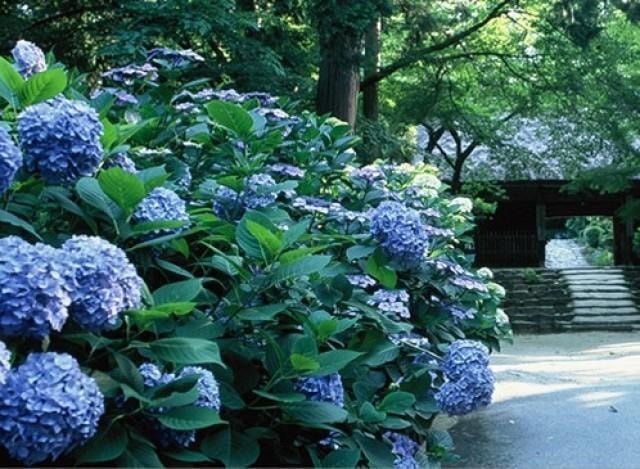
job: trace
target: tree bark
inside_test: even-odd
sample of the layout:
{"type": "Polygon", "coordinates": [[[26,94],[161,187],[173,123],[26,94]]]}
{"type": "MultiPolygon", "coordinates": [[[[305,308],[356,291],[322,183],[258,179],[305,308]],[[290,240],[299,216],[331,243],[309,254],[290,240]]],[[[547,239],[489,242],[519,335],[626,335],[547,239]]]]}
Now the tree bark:
{"type": "Polygon", "coordinates": [[[316,104],[318,113],[323,114],[328,113],[346,122],[354,128],[357,112],[357,100],[359,85],[359,66],[358,61],[361,48],[361,39],[355,35],[340,35],[321,47],[321,59],[317,91],[316,104]]]}
{"type": "MultiPolygon", "coordinates": [[[[378,71],[380,60],[380,44],[381,22],[378,20],[370,27],[365,36],[365,49],[364,72],[365,76],[369,76],[374,74],[378,71]]],[[[378,105],[378,82],[374,82],[362,88],[363,96],[363,113],[366,118],[372,120],[377,120],[379,112],[378,105]]]]}

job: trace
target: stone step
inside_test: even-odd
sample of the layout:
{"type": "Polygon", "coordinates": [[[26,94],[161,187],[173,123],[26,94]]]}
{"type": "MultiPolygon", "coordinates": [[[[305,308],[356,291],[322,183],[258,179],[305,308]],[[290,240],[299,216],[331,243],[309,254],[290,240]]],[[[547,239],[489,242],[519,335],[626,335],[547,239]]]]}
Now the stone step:
{"type": "Polygon", "coordinates": [[[640,330],[640,325],[630,324],[611,324],[606,323],[602,324],[575,324],[561,325],[560,328],[563,332],[592,332],[596,331],[619,332],[628,332],[638,330],[640,330]]]}
{"type": "Polygon", "coordinates": [[[624,274],[625,270],[618,268],[609,268],[605,269],[601,268],[579,268],[577,269],[558,269],[558,272],[564,275],[568,275],[597,274],[602,274],[606,275],[613,274],[624,274]]]}
{"type": "Polygon", "coordinates": [[[584,299],[603,300],[611,301],[618,300],[632,300],[636,298],[631,292],[627,290],[628,291],[610,292],[602,291],[598,292],[592,291],[575,291],[571,292],[571,299],[575,301],[576,300],[584,299]]]}
{"type": "Polygon", "coordinates": [[[621,299],[623,300],[615,299],[611,300],[603,299],[576,299],[578,300],[573,300],[572,304],[574,308],[591,308],[596,307],[623,308],[627,307],[636,308],[636,302],[630,299],[621,299]]]}
{"type": "Polygon", "coordinates": [[[595,285],[569,284],[568,286],[571,292],[629,292],[628,286],[624,285],[609,285],[605,284],[595,285]]]}
{"type": "Polygon", "coordinates": [[[640,311],[635,307],[612,308],[610,307],[590,307],[588,308],[574,308],[573,312],[576,316],[600,316],[598,315],[607,316],[619,316],[640,315],[640,311]]]}
{"type": "Polygon", "coordinates": [[[571,324],[617,324],[621,323],[625,324],[630,323],[635,323],[640,324],[640,314],[630,315],[617,315],[610,314],[606,315],[600,315],[588,316],[580,315],[575,316],[571,322],[571,324]]]}
{"type": "Polygon", "coordinates": [[[564,278],[568,283],[572,284],[576,283],[583,284],[597,284],[601,282],[604,283],[626,283],[627,281],[625,277],[621,275],[612,276],[600,275],[589,275],[579,276],[576,275],[572,276],[565,276],[564,278]]]}

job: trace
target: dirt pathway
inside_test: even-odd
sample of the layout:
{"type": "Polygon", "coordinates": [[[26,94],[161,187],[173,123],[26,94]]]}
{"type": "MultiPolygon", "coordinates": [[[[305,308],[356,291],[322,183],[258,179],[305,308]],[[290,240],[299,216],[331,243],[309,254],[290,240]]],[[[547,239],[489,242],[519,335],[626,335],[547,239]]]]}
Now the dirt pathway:
{"type": "Polygon", "coordinates": [[[615,469],[640,468],[640,333],[573,333],[516,337],[516,345],[504,347],[503,353],[492,356],[492,365],[497,381],[494,403],[486,409],[461,419],[452,430],[458,453],[466,459],[457,467],[542,468],[608,468],[615,469]]]}

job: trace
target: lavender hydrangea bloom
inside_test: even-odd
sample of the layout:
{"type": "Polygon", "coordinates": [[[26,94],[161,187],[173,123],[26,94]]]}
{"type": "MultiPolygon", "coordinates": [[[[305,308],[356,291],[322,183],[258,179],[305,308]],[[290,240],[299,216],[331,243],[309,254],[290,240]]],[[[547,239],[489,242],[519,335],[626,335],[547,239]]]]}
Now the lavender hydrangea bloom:
{"type": "Polygon", "coordinates": [[[305,171],[296,166],[291,165],[282,163],[277,163],[269,166],[269,171],[272,173],[280,176],[296,178],[303,178],[305,175],[305,171]]]}
{"type": "Polygon", "coordinates": [[[96,112],[84,102],[58,97],[29,107],[19,116],[17,128],[25,158],[27,169],[33,172],[38,172],[48,184],[67,184],[72,183],[82,176],[90,176],[94,174],[102,159],[103,150],[100,140],[103,131],[103,127],[96,112]]]}
{"type": "Polygon", "coordinates": [[[377,281],[368,275],[357,274],[355,275],[347,275],[348,280],[351,285],[365,289],[376,285],[377,281]]]}
{"type": "Polygon", "coordinates": [[[11,185],[18,171],[21,167],[23,163],[23,159],[21,151],[14,143],[11,137],[6,130],[0,127],[0,195],[2,195],[11,185]]]}
{"type": "Polygon", "coordinates": [[[484,368],[488,367],[489,361],[489,352],[486,346],[477,341],[469,340],[456,340],[449,346],[443,362],[442,369],[447,377],[452,380],[457,380],[466,374],[469,369],[476,368],[484,368]]]}
{"type": "Polygon", "coordinates": [[[245,189],[243,195],[243,202],[246,207],[252,209],[265,207],[274,203],[277,198],[277,194],[273,192],[268,192],[269,188],[276,185],[275,181],[269,174],[256,174],[245,179],[245,189]]]}
{"type": "Polygon", "coordinates": [[[375,292],[367,302],[368,305],[374,306],[383,312],[392,314],[406,319],[410,318],[410,312],[408,307],[408,303],[410,298],[408,293],[404,290],[392,290],[380,289],[375,292]]]}
{"type": "Polygon", "coordinates": [[[383,436],[392,442],[392,452],[396,457],[394,463],[394,469],[418,469],[419,466],[415,459],[415,455],[419,449],[419,445],[412,439],[406,436],[396,432],[385,432],[383,436]]]}
{"type": "Polygon", "coordinates": [[[178,377],[181,378],[194,375],[200,375],[197,385],[199,396],[200,397],[192,404],[199,407],[204,407],[218,411],[220,410],[221,404],[218,384],[212,372],[201,367],[194,366],[190,366],[182,369],[178,377]]]}
{"type": "Polygon", "coordinates": [[[5,385],[0,387],[0,443],[5,446],[12,457],[30,466],[49,459],[54,461],[62,454],[69,451],[82,444],[95,434],[100,418],[104,412],[104,398],[95,380],[82,372],[77,361],[67,353],[31,353],[22,365],[9,372],[5,385]]]}
{"type": "Polygon", "coordinates": [[[418,212],[397,202],[386,201],[381,204],[371,213],[370,232],[380,244],[385,254],[403,268],[412,268],[420,264],[425,254],[428,243],[427,234],[418,212]]]}
{"type": "Polygon", "coordinates": [[[146,63],[140,66],[138,65],[129,65],[122,67],[110,69],[102,74],[102,77],[109,79],[117,83],[121,83],[128,86],[133,84],[136,79],[145,79],[151,81],[155,81],[158,77],[157,68],[150,64],[146,63]]]}
{"type": "Polygon", "coordinates": [[[93,332],[98,332],[115,327],[122,311],[139,307],[141,303],[141,290],[143,282],[123,251],[102,238],[85,236],[74,236],[63,244],[62,249],[73,266],[68,275],[68,283],[71,287],[72,304],[69,309],[71,317],[84,328],[93,332]]]}
{"type": "Polygon", "coordinates": [[[389,340],[396,345],[407,345],[413,347],[423,348],[428,347],[430,343],[429,339],[413,332],[401,332],[403,333],[392,334],[389,336],[389,340]]]}
{"type": "Polygon", "coordinates": [[[287,120],[291,117],[288,113],[281,109],[261,108],[256,109],[256,113],[260,115],[265,118],[268,122],[273,123],[279,123],[287,120]]]}
{"type": "Polygon", "coordinates": [[[7,348],[4,342],[0,341],[0,385],[5,384],[7,375],[9,371],[11,366],[10,362],[11,358],[11,353],[7,348]]]}
{"type": "Polygon", "coordinates": [[[436,401],[441,409],[450,415],[464,415],[491,403],[495,380],[492,373],[488,368],[472,367],[465,372],[459,379],[446,382],[435,395],[436,401]]]}
{"type": "Polygon", "coordinates": [[[244,207],[243,207],[240,194],[232,189],[225,186],[219,186],[216,190],[214,197],[213,210],[217,216],[225,220],[233,220],[239,217],[244,207]]]}
{"type": "Polygon", "coordinates": [[[487,292],[488,290],[487,286],[483,282],[479,280],[474,278],[470,275],[461,275],[450,279],[451,283],[456,286],[468,290],[482,292],[487,292]]]}
{"type": "Polygon", "coordinates": [[[144,385],[147,387],[153,387],[164,383],[160,383],[163,378],[163,373],[154,363],[146,362],[138,366],[138,370],[143,379],[144,385]]]}
{"type": "Polygon", "coordinates": [[[28,78],[32,75],[39,72],[45,71],[47,67],[45,55],[41,49],[31,42],[20,39],[12,50],[12,54],[15,61],[15,66],[17,70],[24,79],[28,78]]]}
{"type": "Polygon", "coordinates": [[[42,338],[48,335],[51,330],[60,331],[68,316],[68,309],[71,299],[61,272],[65,270],[57,250],[45,245],[32,245],[15,236],[11,236],[0,239],[0,336],[20,336],[42,338]]]}
{"type": "MultiPolygon", "coordinates": [[[[190,220],[186,207],[186,203],[173,191],[162,187],[158,187],[151,191],[139,205],[134,212],[133,219],[136,223],[141,223],[161,221],[181,221],[186,223],[190,220]]],[[[152,231],[156,235],[167,235],[179,232],[183,228],[166,228],[152,231]]]]}
{"type": "Polygon", "coordinates": [[[309,400],[319,402],[328,402],[340,407],[344,407],[344,390],[341,378],[338,372],[320,377],[306,377],[298,378],[294,386],[296,391],[305,395],[309,400]]]}
{"type": "Polygon", "coordinates": [[[197,62],[204,62],[205,58],[190,49],[184,50],[176,50],[168,48],[154,48],[147,53],[147,60],[158,59],[168,62],[172,67],[179,68],[183,68],[197,62]]]}
{"type": "Polygon", "coordinates": [[[473,319],[475,316],[475,310],[471,308],[465,308],[460,306],[452,305],[448,305],[447,308],[448,313],[452,316],[454,320],[459,321],[473,319]]]}
{"type": "Polygon", "coordinates": [[[273,106],[277,103],[277,99],[270,94],[265,92],[248,92],[241,95],[241,102],[245,102],[255,98],[259,102],[260,106],[269,107],[273,106]]]}
{"type": "Polygon", "coordinates": [[[179,178],[174,181],[175,185],[180,189],[187,190],[191,187],[192,181],[192,174],[190,168],[187,166],[185,166],[183,171],[179,178]]]}
{"type": "Polygon", "coordinates": [[[368,165],[361,168],[356,168],[352,169],[349,175],[350,179],[356,182],[362,182],[369,185],[372,185],[378,182],[385,180],[385,175],[381,168],[375,165],[368,165]]]}
{"type": "Polygon", "coordinates": [[[136,174],[138,171],[134,162],[124,153],[118,153],[111,156],[103,163],[103,169],[108,169],[118,167],[129,173],[136,174]]]}

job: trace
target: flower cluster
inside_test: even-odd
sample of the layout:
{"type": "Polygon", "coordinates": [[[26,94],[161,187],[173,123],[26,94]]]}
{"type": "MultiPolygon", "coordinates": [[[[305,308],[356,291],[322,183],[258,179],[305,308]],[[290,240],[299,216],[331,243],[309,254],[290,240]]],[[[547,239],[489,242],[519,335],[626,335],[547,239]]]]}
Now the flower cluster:
{"type": "MultiPolygon", "coordinates": [[[[137,223],[159,222],[166,221],[180,221],[188,225],[189,219],[185,201],[180,198],[175,192],[169,189],[161,187],[157,187],[150,192],[142,201],[135,210],[133,216],[133,220],[137,223]]],[[[183,228],[164,228],[152,231],[156,235],[167,235],[177,233],[183,228]]]]}
{"type": "Polygon", "coordinates": [[[11,365],[10,360],[11,362],[11,353],[7,348],[4,342],[0,341],[0,386],[6,382],[6,377],[10,369],[11,365]]]}
{"type": "Polygon", "coordinates": [[[356,287],[364,289],[374,286],[377,284],[376,280],[367,275],[357,274],[355,275],[348,275],[347,278],[350,284],[356,287]]]}
{"type": "Polygon", "coordinates": [[[168,48],[153,48],[147,54],[147,60],[160,60],[168,63],[173,67],[178,68],[182,68],[197,62],[204,62],[204,58],[190,49],[184,50],[176,50],[168,48]]]}
{"type": "Polygon", "coordinates": [[[31,42],[20,39],[12,50],[12,54],[15,61],[15,66],[17,70],[25,79],[36,73],[45,71],[47,67],[45,55],[41,49],[31,42]]]}
{"type": "Polygon", "coordinates": [[[19,149],[14,143],[7,131],[0,127],[0,195],[2,195],[11,185],[18,171],[21,167],[23,163],[22,155],[19,149]]]}
{"type": "Polygon", "coordinates": [[[340,407],[344,407],[344,390],[340,374],[334,373],[320,377],[303,377],[298,379],[295,384],[295,390],[305,395],[309,400],[319,402],[328,402],[340,407]]]}
{"type": "Polygon", "coordinates": [[[285,177],[299,178],[303,178],[305,175],[305,171],[296,166],[291,165],[283,163],[276,163],[269,166],[269,171],[273,174],[285,177]]]}
{"type": "Polygon", "coordinates": [[[65,271],[56,250],[45,245],[34,246],[15,236],[11,236],[0,239],[0,311],[0,335],[5,336],[22,336],[40,338],[47,336],[51,330],[60,331],[66,321],[71,298],[65,281],[60,272],[65,271]]]}
{"type": "Polygon", "coordinates": [[[450,281],[453,285],[466,290],[470,290],[480,292],[487,292],[488,290],[486,285],[481,281],[475,278],[471,274],[468,273],[451,278],[450,281]]]}
{"type": "Polygon", "coordinates": [[[97,90],[91,95],[92,99],[96,98],[103,94],[107,94],[111,96],[115,99],[114,104],[118,106],[122,107],[130,105],[137,105],[139,102],[137,98],[132,94],[122,89],[111,87],[105,87],[97,90]]]}
{"type": "Polygon", "coordinates": [[[423,260],[428,244],[427,234],[418,212],[397,202],[388,201],[380,204],[371,214],[370,231],[373,236],[380,244],[385,254],[403,268],[414,268],[423,260]]]}
{"type": "Polygon", "coordinates": [[[408,306],[410,297],[406,290],[394,290],[380,289],[375,292],[366,303],[377,308],[385,313],[399,316],[400,318],[409,319],[411,315],[408,306]]]}
{"type": "Polygon", "coordinates": [[[232,220],[238,218],[241,213],[242,213],[243,207],[240,194],[232,189],[224,186],[217,187],[214,195],[213,210],[217,216],[225,220],[232,220]]]}
{"type": "MultiPolygon", "coordinates": [[[[219,411],[221,406],[219,387],[215,378],[209,370],[195,366],[185,367],[177,376],[172,373],[163,373],[154,363],[142,363],[138,368],[146,387],[153,387],[167,384],[177,379],[195,375],[199,376],[196,386],[198,397],[192,405],[219,411]]],[[[196,430],[179,431],[165,427],[158,421],[154,419],[150,424],[150,428],[153,438],[163,447],[187,447],[196,441],[196,430]]],[[[156,409],[155,413],[161,414],[167,410],[161,407],[156,409]]]]}
{"type": "Polygon", "coordinates": [[[31,353],[23,364],[8,373],[5,384],[0,387],[0,443],[6,447],[11,456],[27,465],[34,465],[49,458],[56,460],[61,454],[68,452],[89,439],[95,434],[100,418],[104,412],[104,398],[95,380],[82,372],[76,360],[67,353],[31,353]]]}
{"type": "Polygon", "coordinates": [[[103,164],[103,169],[108,169],[118,167],[129,173],[135,174],[137,173],[137,169],[134,161],[129,158],[126,153],[117,153],[109,157],[103,164]]]}
{"type": "Polygon", "coordinates": [[[72,303],[69,309],[70,316],[86,330],[97,332],[116,326],[120,315],[125,310],[140,307],[142,280],[138,275],[135,268],[121,249],[98,237],[74,236],[63,244],[62,248],[72,266],[68,275],[71,292],[72,303]]]}
{"type": "Polygon", "coordinates": [[[48,184],[67,184],[75,182],[79,177],[93,175],[101,161],[103,149],[100,141],[103,127],[96,112],[84,102],[58,97],[29,107],[19,116],[17,127],[21,145],[24,152],[26,165],[29,171],[38,172],[48,184]]]}
{"type": "Polygon", "coordinates": [[[116,83],[121,83],[125,85],[132,85],[136,79],[145,79],[151,81],[155,81],[158,77],[157,68],[150,64],[146,63],[142,65],[129,65],[122,67],[110,69],[102,74],[102,77],[109,79],[116,83]]]}
{"type": "Polygon", "coordinates": [[[464,415],[490,403],[494,387],[494,376],[488,367],[489,363],[488,349],[480,343],[472,340],[457,340],[450,345],[441,368],[447,379],[435,396],[436,400],[441,408],[450,415],[464,415]]]}
{"type": "Polygon", "coordinates": [[[249,177],[245,180],[245,186],[243,196],[243,202],[246,207],[252,209],[265,207],[274,203],[277,198],[277,193],[269,191],[276,184],[275,180],[268,174],[256,174],[249,177]]]}
{"type": "Polygon", "coordinates": [[[375,165],[368,165],[361,168],[353,168],[349,174],[349,178],[355,182],[361,182],[368,185],[372,185],[378,182],[385,180],[385,174],[379,166],[375,165]]]}
{"type": "Polygon", "coordinates": [[[388,431],[382,435],[392,443],[392,452],[396,457],[394,463],[394,469],[418,469],[419,465],[415,459],[415,456],[419,449],[419,445],[413,440],[405,435],[395,432],[388,431]]]}

